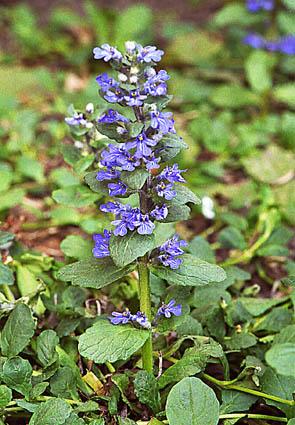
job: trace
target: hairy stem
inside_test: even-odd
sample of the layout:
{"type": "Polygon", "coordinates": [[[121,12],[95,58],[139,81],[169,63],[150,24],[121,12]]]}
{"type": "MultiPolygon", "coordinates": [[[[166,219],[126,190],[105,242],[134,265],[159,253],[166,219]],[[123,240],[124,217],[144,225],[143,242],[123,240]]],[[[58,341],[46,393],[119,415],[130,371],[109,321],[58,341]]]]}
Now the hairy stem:
{"type": "Polygon", "coordinates": [[[269,420],[286,423],[288,422],[288,419],[285,418],[268,415],[258,414],[236,413],[232,413],[234,414],[227,414],[221,415],[220,414],[219,419],[235,419],[242,418],[252,419],[265,420],[269,420]]]}
{"type": "MultiPolygon", "coordinates": [[[[147,317],[150,322],[151,320],[151,308],[150,285],[150,280],[149,271],[147,265],[148,260],[147,255],[141,258],[138,264],[139,281],[139,285],[140,309],[147,317]]],[[[150,334],[142,349],[142,357],[143,367],[146,371],[151,372],[153,371],[153,363],[152,340],[152,334],[150,334]]]]}

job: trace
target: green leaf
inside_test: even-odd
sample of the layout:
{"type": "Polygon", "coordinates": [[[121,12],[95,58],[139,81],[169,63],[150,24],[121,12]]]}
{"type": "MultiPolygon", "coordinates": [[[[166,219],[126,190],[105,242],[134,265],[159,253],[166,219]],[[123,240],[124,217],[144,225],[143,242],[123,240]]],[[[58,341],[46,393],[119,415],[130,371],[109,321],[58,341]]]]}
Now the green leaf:
{"type": "Polygon", "coordinates": [[[29,343],[31,339],[34,334],[35,326],[35,322],[32,316],[30,308],[26,305],[22,303],[16,305],[15,309],[13,310],[5,324],[3,330],[1,334],[1,346],[2,354],[7,357],[11,357],[15,356],[23,350],[29,343]]]}
{"type": "Polygon", "coordinates": [[[169,425],[217,425],[219,420],[219,404],[214,391],[199,379],[194,377],[185,378],[173,387],[168,396],[166,407],[166,412],[169,425]]]}
{"type": "Polygon", "coordinates": [[[105,182],[101,182],[96,179],[97,173],[97,171],[93,171],[86,174],[84,178],[85,181],[92,191],[102,194],[109,195],[109,192],[106,184],[103,183],[105,182]]]}
{"type": "Polygon", "coordinates": [[[0,249],[7,249],[12,243],[15,237],[15,235],[14,234],[9,232],[3,231],[0,230],[0,249]]]}
{"type": "Polygon", "coordinates": [[[256,153],[249,157],[243,159],[242,162],[248,173],[257,180],[266,183],[274,184],[278,183],[289,175],[293,175],[295,164],[295,155],[291,152],[283,149],[276,145],[270,145],[267,149],[258,154],[256,153]]]}
{"type": "Polygon", "coordinates": [[[235,227],[231,226],[228,226],[221,231],[218,236],[218,240],[224,248],[234,248],[242,250],[246,248],[247,245],[243,235],[242,234],[240,230],[235,227]]]}
{"type": "Polygon", "coordinates": [[[183,286],[199,286],[206,285],[212,282],[221,282],[226,279],[226,274],[224,270],[220,267],[206,262],[195,257],[189,254],[185,254],[181,256],[183,261],[179,268],[175,270],[170,269],[169,267],[159,266],[155,266],[151,267],[152,272],[159,277],[166,280],[170,283],[183,286]]]}
{"type": "Polygon", "coordinates": [[[123,183],[124,183],[131,189],[137,190],[142,188],[149,175],[149,174],[146,170],[142,169],[136,169],[132,172],[124,171],[121,174],[120,178],[123,183]]]}
{"type": "Polygon", "coordinates": [[[283,375],[291,376],[295,377],[295,368],[291,366],[295,364],[295,344],[291,343],[282,343],[280,344],[276,344],[271,348],[266,353],[265,357],[268,364],[280,374],[283,375]]]}
{"type": "Polygon", "coordinates": [[[20,156],[18,159],[16,164],[18,172],[27,177],[35,180],[40,183],[44,183],[45,179],[44,175],[43,168],[40,162],[27,156],[20,156]]]}
{"type": "Polygon", "coordinates": [[[206,261],[210,263],[214,263],[216,262],[214,252],[211,247],[207,240],[200,236],[195,236],[190,242],[188,246],[188,250],[193,256],[197,257],[202,260],[206,261]]]}
{"type": "Polygon", "coordinates": [[[287,83],[279,85],[278,85],[274,88],[273,93],[274,98],[278,101],[284,103],[288,104],[291,108],[295,109],[295,84],[291,83],[287,83]]]}
{"type": "Polygon", "coordinates": [[[1,375],[2,379],[6,385],[20,393],[24,395],[28,400],[32,387],[31,379],[32,375],[32,368],[28,360],[25,360],[20,357],[14,357],[5,361],[3,366],[3,370],[1,375]]]}
{"type": "Polygon", "coordinates": [[[104,320],[99,320],[82,335],[79,337],[79,351],[81,355],[89,359],[93,360],[97,363],[114,362],[118,360],[126,360],[142,346],[149,336],[149,331],[138,329],[128,325],[116,326],[104,320]]]}
{"type": "Polygon", "coordinates": [[[62,241],[60,247],[66,256],[78,259],[79,260],[87,259],[91,256],[91,252],[93,247],[93,242],[82,237],[83,236],[75,235],[69,235],[62,241]]]}
{"type": "Polygon", "coordinates": [[[257,401],[257,397],[249,394],[241,393],[237,391],[231,390],[222,390],[222,404],[220,408],[220,414],[227,414],[235,412],[246,411],[257,401]]]}
{"type": "Polygon", "coordinates": [[[64,401],[60,399],[52,399],[40,404],[32,416],[29,425],[65,425],[65,423],[70,416],[72,412],[70,405],[64,401]]]}
{"type": "Polygon", "coordinates": [[[150,407],[153,412],[156,413],[161,409],[160,396],[158,385],[158,382],[152,373],[142,370],[137,373],[134,382],[135,392],[140,402],[150,407]]]}
{"type": "Polygon", "coordinates": [[[190,218],[191,209],[186,205],[170,205],[169,208],[168,216],[163,220],[162,221],[167,223],[174,222],[182,221],[186,220],[190,218]]]}
{"type": "Polygon", "coordinates": [[[225,341],[226,346],[231,350],[239,350],[248,348],[257,344],[257,338],[253,334],[241,332],[242,333],[234,333],[230,338],[225,341]]]}
{"type": "Polygon", "coordinates": [[[13,285],[14,281],[14,276],[12,270],[7,266],[2,263],[0,263],[0,285],[13,285]]]}
{"type": "Polygon", "coordinates": [[[112,235],[110,242],[110,253],[113,260],[115,264],[119,267],[123,267],[129,264],[138,258],[144,255],[155,247],[155,240],[154,235],[141,235],[134,231],[135,232],[130,232],[126,235],[122,237],[112,235]]]}
{"type": "Polygon", "coordinates": [[[259,316],[266,312],[268,310],[275,306],[284,302],[284,299],[275,299],[260,298],[244,297],[240,297],[238,302],[242,303],[243,307],[253,316],[259,316]]]}
{"type": "Polygon", "coordinates": [[[25,192],[23,189],[17,188],[13,188],[6,192],[0,192],[0,211],[3,211],[10,208],[22,203],[23,197],[25,196],[25,192]]]}
{"type": "Polygon", "coordinates": [[[289,342],[295,344],[295,324],[291,324],[291,325],[285,327],[281,329],[280,333],[276,335],[273,341],[273,344],[277,344],[289,342]]]}
{"type": "Polygon", "coordinates": [[[0,407],[1,409],[7,406],[8,404],[12,399],[12,393],[11,389],[4,385],[0,385],[0,407]]]}
{"type": "Polygon", "coordinates": [[[169,384],[179,381],[184,378],[190,376],[194,375],[202,371],[206,366],[210,358],[221,358],[223,355],[222,347],[212,339],[199,337],[201,338],[196,341],[196,345],[193,347],[186,350],[183,356],[179,361],[168,368],[164,372],[159,379],[159,387],[163,388],[169,384]]]}
{"type": "Polygon", "coordinates": [[[78,286],[99,289],[125,276],[136,268],[136,264],[131,264],[123,268],[118,268],[114,263],[111,258],[105,258],[103,259],[98,259],[82,260],[66,266],[62,267],[58,273],[58,278],[63,281],[69,281],[78,286]]]}
{"type": "Polygon", "coordinates": [[[58,369],[57,371],[50,380],[50,390],[53,395],[57,397],[60,397],[72,399],[79,399],[76,386],[76,380],[74,372],[70,367],[66,366],[58,369]]]}
{"type": "Polygon", "coordinates": [[[249,90],[243,87],[236,85],[230,84],[225,85],[220,85],[216,87],[211,96],[211,100],[213,104],[219,107],[226,107],[235,109],[236,108],[240,108],[246,106],[258,105],[260,101],[258,96],[249,90]]]}
{"type": "Polygon", "coordinates": [[[95,194],[90,190],[86,187],[78,185],[70,186],[60,189],[53,191],[52,194],[53,199],[58,203],[72,207],[80,208],[94,204],[100,197],[99,195],[95,194]]]}
{"type": "Polygon", "coordinates": [[[178,184],[175,185],[176,196],[169,202],[166,204],[171,204],[184,205],[188,203],[199,204],[201,204],[201,200],[186,186],[178,184]]]}
{"type": "Polygon", "coordinates": [[[253,50],[247,59],[245,64],[246,76],[250,84],[254,91],[261,93],[268,91],[272,86],[272,80],[271,71],[276,62],[275,57],[270,55],[266,52],[262,50],[253,50]]]}
{"type": "Polygon", "coordinates": [[[58,356],[56,351],[56,347],[59,342],[59,339],[55,331],[51,330],[45,330],[37,337],[36,344],[36,350],[38,359],[43,367],[47,367],[54,363],[57,360],[58,356]]]}
{"type": "MultiPolygon", "coordinates": [[[[266,393],[272,395],[285,399],[289,400],[293,400],[293,394],[295,386],[295,377],[291,376],[284,376],[277,373],[274,369],[267,367],[263,375],[260,379],[261,386],[261,390],[266,393]]],[[[290,406],[277,402],[268,399],[266,403],[275,406],[281,410],[290,418],[295,417],[295,406],[290,406]]]]}
{"type": "Polygon", "coordinates": [[[159,149],[161,153],[161,161],[166,162],[175,157],[181,150],[186,149],[187,149],[188,146],[183,142],[182,138],[176,135],[170,133],[168,134],[163,136],[158,145],[159,149]]]}

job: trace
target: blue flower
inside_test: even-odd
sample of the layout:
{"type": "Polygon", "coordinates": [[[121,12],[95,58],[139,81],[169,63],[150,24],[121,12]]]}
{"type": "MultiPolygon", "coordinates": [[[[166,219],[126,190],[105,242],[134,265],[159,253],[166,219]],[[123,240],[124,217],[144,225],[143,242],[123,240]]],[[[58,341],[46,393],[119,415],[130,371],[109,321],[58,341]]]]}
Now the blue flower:
{"type": "Polygon", "coordinates": [[[94,59],[102,59],[106,62],[110,61],[111,60],[119,61],[122,59],[122,55],[115,47],[109,46],[111,45],[104,43],[101,47],[97,47],[93,49],[94,57],[94,59]]]}
{"type": "Polygon", "coordinates": [[[167,86],[166,81],[170,78],[166,71],[162,70],[161,70],[156,74],[155,74],[148,78],[146,82],[144,84],[144,89],[146,94],[149,94],[153,96],[161,96],[166,95],[167,91],[167,86]]]}
{"type": "Polygon", "coordinates": [[[109,242],[111,234],[111,232],[110,232],[106,230],[105,229],[103,234],[95,234],[93,235],[93,239],[95,243],[95,245],[92,251],[94,256],[94,257],[99,258],[107,257],[110,255],[109,248],[109,242]]]}
{"type": "Polygon", "coordinates": [[[177,258],[184,253],[181,247],[187,246],[187,242],[183,240],[179,240],[178,235],[174,235],[171,239],[167,240],[164,244],[160,246],[158,250],[159,252],[158,259],[164,266],[168,266],[172,269],[178,269],[182,262],[183,259],[177,258]]]}
{"type": "Polygon", "coordinates": [[[158,175],[158,179],[162,180],[166,179],[167,180],[171,183],[180,182],[180,183],[184,183],[186,182],[184,178],[181,175],[181,173],[185,172],[187,170],[180,170],[178,166],[178,164],[173,164],[173,166],[168,166],[164,168],[162,172],[158,175]]]}
{"type": "Polygon", "coordinates": [[[253,33],[249,33],[243,40],[244,44],[245,44],[257,49],[264,48],[265,46],[265,41],[263,37],[257,34],[253,33]]]}
{"type": "Polygon", "coordinates": [[[152,111],[151,113],[150,111],[151,123],[151,127],[160,131],[161,133],[166,134],[170,132],[175,133],[174,124],[174,120],[170,117],[172,117],[172,113],[170,112],[163,113],[159,111],[152,111]]]}
{"type": "Polygon", "coordinates": [[[166,205],[164,204],[160,206],[157,205],[151,212],[150,215],[157,220],[162,220],[166,218],[168,214],[168,209],[166,205]]]}
{"type": "Polygon", "coordinates": [[[101,154],[101,159],[100,164],[110,168],[118,166],[120,167],[126,163],[128,155],[128,151],[126,149],[125,145],[123,144],[119,147],[115,146],[117,145],[109,144],[107,149],[103,150],[101,154]]]}
{"type": "Polygon", "coordinates": [[[181,316],[182,312],[182,305],[180,304],[175,305],[176,303],[177,302],[173,299],[171,300],[170,300],[168,304],[162,303],[161,307],[159,307],[157,314],[157,316],[165,316],[166,318],[170,318],[172,315],[177,316],[181,316]]]}
{"type": "Polygon", "coordinates": [[[146,46],[144,47],[140,45],[137,45],[138,50],[137,59],[140,62],[144,62],[148,63],[153,62],[158,62],[162,59],[161,58],[164,53],[162,50],[158,50],[155,46],[146,46]]]}
{"type": "Polygon", "coordinates": [[[129,122],[129,119],[128,119],[116,111],[112,109],[110,109],[102,115],[98,120],[99,123],[106,123],[125,122],[125,123],[129,122]]]}
{"type": "Polygon", "coordinates": [[[113,89],[115,90],[107,90],[104,95],[104,99],[111,103],[118,103],[122,101],[124,97],[124,94],[122,90],[118,87],[117,87],[113,89]]]}
{"type": "Polygon", "coordinates": [[[119,178],[121,173],[115,169],[109,168],[106,170],[101,170],[97,172],[96,178],[98,181],[111,180],[119,178]]]}
{"type": "Polygon", "coordinates": [[[84,117],[83,113],[79,113],[75,112],[72,117],[66,117],[65,120],[66,123],[71,126],[80,126],[80,125],[85,127],[86,126],[88,122],[87,121],[84,117]]]}
{"type": "Polygon", "coordinates": [[[137,323],[141,326],[148,329],[151,328],[151,325],[147,318],[145,314],[139,311],[132,317],[132,321],[137,323]]]}
{"type": "Polygon", "coordinates": [[[152,153],[152,151],[151,147],[155,146],[158,142],[153,139],[148,138],[145,133],[140,133],[135,140],[131,142],[127,142],[126,145],[127,149],[131,149],[136,148],[136,152],[134,156],[137,158],[141,158],[150,156],[152,153]]]}
{"type": "Polygon", "coordinates": [[[156,169],[160,167],[159,162],[160,162],[160,158],[156,158],[153,152],[152,154],[148,156],[143,158],[143,160],[146,166],[147,170],[149,170],[156,169]]]}
{"type": "Polygon", "coordinates": [[[107,73],[102,73],[104,74],[101,74],[96,77],[96,81],[100,87],[103,92],[106,92],[112,88],[114,88],[119,87],[119,83],[108,75],[107,73]]]}
{"type": "Polygon", "coordinates": [[[124,205],[119,202],[112,202],[110,201],[105,204],[100,205],[100,209],[102,212],[106,212],[111,213],[115,215],[119,215],[121,212],[126,211],[126,208],[130,206],[128,204],[124,205]]]}
{"type": "Polygon", "coordinates": [[[250,12],[255,13],[261,10],[271,11],[274,7],[274,0],[246,0],[246,4],[247,8],[250,12]]]}
{"type": "Polygon", "coordinates": [[[129,309],[126,308],[122,313],[116,312],[112,312],[112,317],[109,317],[110,322],[115,325],[120,324],[126,324],[132,321],[133,319],[133,317],[129,310],[129,309]]]}
{"type": "Polygon", "coordinates": [[[295,35],[287,35],[283,37],[282,37],[279,42],[278,44],[278,48],[281,53],[289,55],[295,55],[295,35]]]}
{"type": "Polygon", "coordinates": [[[138,213],[136,221],[135,220],[134,224],[137,228],[137,233],[138,233],[142,235],[148,234],[152,234],[153,231],[155,227],[154,223],[150,220],[149,215],[147,214],[138,213]]]}
{"type": "Polygon", "coordinates": [[[125,101],[128,106],[133,106],[131,107],[138,106],[142,106],[143,104],[143,100],[144,100],[148,97],[144,94],[141,94],[139,90],[137,89],[135,90],[130,91],[128,95],[124,96],[125,101]]]}
{"type": "Polygon", "coordinates": [[[127,186],[123,183],[120,181],[119,181],[115,183],[110,183],[108,184],[109,192],[110,196],[123,196],[126,194],[127,190],[127,186]]]}
{"type": "Polygon", "coordinates": [[[155,186],[157,193],[160,197],[164,197],[167,200],[172,200],[177,194],[175,190],[174,189],[174,185],[170,183],[166,183],[163,181],[162,181],[158,184],[155,186]]]}

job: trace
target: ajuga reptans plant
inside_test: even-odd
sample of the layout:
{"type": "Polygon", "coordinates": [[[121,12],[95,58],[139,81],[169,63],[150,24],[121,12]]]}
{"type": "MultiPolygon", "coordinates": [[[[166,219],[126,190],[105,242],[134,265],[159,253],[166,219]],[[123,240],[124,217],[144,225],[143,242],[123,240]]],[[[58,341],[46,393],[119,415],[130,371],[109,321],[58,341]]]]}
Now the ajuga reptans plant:
{"type": "MultiPolygon", "coordinates": [[[[156,70],[155,67],[161,59],[164,52],[153,46],[144,47],[134,42],[127,42],[125,54],[107,44],[93,50],[95,59],[101,59],[110,64],[113,69],[112,74],[104,72],[96,78],[100,96],[111,105],[95,119],[87,120],[87,113],[77,113],[66,119],[68,124],[86,132],[95,130],[111,139],[107,146],[98,153],[98,169],[86,176],[86,181],[93,190],[105,193],[105,202],[100,205],[100,211],[111,215],[111,225],[101,233],[93,235],[94,244],[93,255],[96,260],[93,267],[97,268],[105,282],[98,281],[99,287],[116,280],[136,268],[138,272],[140,312],[132,312],[127,309],[120,312],[113,312],[107,326],[120,327],[132,326],[145,332],[145,340],[142,349],[143,366],[148,372],[153,370],[152,343],[152,331],[159,321],[182,314],[182,307],[176,300],[168,298],[165,303],[153,309],[151,305],[150,280],[150,270],[168,282],[180,285],[199,285],[203,283],[199,271],[200,264],[195,264],[193,257],[183,253],[187,243],[174,233],[172,222],[188,219],[190,212],[189,203],[197,203],[198,199],[185,185],[184,170],[171,161],[186,145],[176,133],[172,112],[163,112],[172,97],[167,95],[167,81],[170,77],[165,70],[156,70]]],[[[92,351],[84,348],[84,335],[80,340],[80,353],[98,361],[103,359],[116,360],[118,356],[100,357],[92,351]]],[[[217,266],[209,265],[214,273],[213,281],[224,280],[224,271],[217,266]]],[[[206,282],[211,280],[209,275],[204,278],[206,282]]],[[[68,275],[62,275],[66,281],[68,275]]],[[[102,338],[100,331],[97,338],[102,338]]],[[[76,272],[81,273],[78,266],[76,272]]]]}

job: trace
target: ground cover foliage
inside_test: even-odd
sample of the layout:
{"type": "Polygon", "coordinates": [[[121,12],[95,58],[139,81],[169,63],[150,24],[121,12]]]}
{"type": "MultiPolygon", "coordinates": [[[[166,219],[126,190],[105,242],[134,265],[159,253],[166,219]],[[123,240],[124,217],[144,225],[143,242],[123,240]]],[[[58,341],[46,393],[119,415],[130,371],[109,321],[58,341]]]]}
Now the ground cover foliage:
{"type": "MultiPolygon", "coordinates": [[[[272,11],[267,10],[266,2],[254,13],[249,2],[227,2],[201,22],[183,22],[168,11],[155,11],[144,5],[134,5],[122,11],[99,8],[89,1],[83,2],[83,17],[73,9],[55,6],[43,22],[26,3],[1,8],[3,35],[1,43],[0,146],[0,246],[2,261],[0,265],[1,347],[0,368],[0,424],[110,425],[265,424],[294,423],[295,407],[292,395],[295,389],[294,254],[294,183],[295,87],[292,81],[295,57],[278,43],[274,49],[268,42],[279,42],[294,31],[294,4],[287,0],[276,4],[272,11]],[[148,330],[132,324],[114,326],[107,319],[113,311],[121,312],[127,307],[133,312],[140,310],[138,298],[138,275],[133,261],[150,249],[149,241],[119,257],[115,268],[111,261],[104,268],[92,254],[92,235],[110,228],[111,217],[98,207],[109,200],[109,195],[96,178],[98,153],[114,140],[114,134],[103,129],[87,143],[88,132],[70,129],[63,120],[76,110],[84,112],[87,104],[95,104],[95,119],[106,111],[105,101],[98,96],[97,75],[109,71],[107,64],[92,59],[92,48],[108,42],[122,50],[129,39],[145,45],[154,44],[165,51],[160,67],[169,73],[168,89],[173,98],[167,107],[174,113],[175,129],[189,148],[181,150],[177,139],[170,138],[172,152],[181,169],[185,169],[186,186],[193,194],[181,193],[186,201],[174,206],[177,233],[188,242],[180,270],[154,264],[151,269],[151,298],[154,314],[160,305],[173,299],[182,306],[182,315],[159,320],[153,342],[153,372],[143,369],[140,350],[147,340],[148,330]],[[258,49],[249,35],[255,34],[264,40],[258,49]],[[192,208],[191,216],[184,206],[187,202],[192,208]],[[195,195],[203,201],[194,205],[195,195]]],[[[175,233],[175,223],[160,223],[166,229],[158,233],[159,245],[175,233]]],[[[134,191],[145,179],[144,173],[131,180],[126,173],[120,177],[134,191]]],[[[204,5],[188,3],[186,7],[201,10],[204,5]]],[[[134,126],[131,133],[135,138],[142,129],[134,126]]]]}

